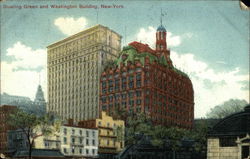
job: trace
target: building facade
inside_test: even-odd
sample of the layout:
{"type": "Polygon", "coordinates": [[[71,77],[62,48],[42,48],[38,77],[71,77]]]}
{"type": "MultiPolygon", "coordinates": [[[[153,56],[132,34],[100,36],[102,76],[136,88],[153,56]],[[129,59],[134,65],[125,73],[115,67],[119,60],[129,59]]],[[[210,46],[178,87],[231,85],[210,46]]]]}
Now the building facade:
{"type": "Polygon", "coordinates": [[[8,152],[11,153],[16,153],[14,152],[19,151],[28,150],[29,148],[29,143],[27,137],[23,131],[24,130],[18,129],[16,130],[12,130],[8,131],[7,138],[8,136],[8,144],[7,142],[8,148],[8,152]]]}
{"type": "Polygon", "coordinates": [[[6,105],[2,105],[1,107],[0,105],[0,153],[4,153],[6,151],[7,147],[7,131],[14,129],[7,123],[8,118],[10,114],[11,113],[17,109],[17,107],[15,106],[6,105]]]}
{"type": "Polygon", "coordinates": [[[61,116],[64,120],[71,118],[77,121],[97,118],[99,113],[99,78],[102,67],[106,61],[117,58],[119,52],[121,47],[121,36],[109,28],[99,25],[90,28],[55,43],[50,45],[47,47],[48,59],[48,99],[47,112],[53,112],[61,116]]]}
{"type": "Polygon", "coordinates": [[[101,157],[102,156],[116,154],[121,151],[124,147],[124,129],[125,129],[124,125],[124,121],[120,120],[115,120],[110,116],[107,115],[105,111],[104,113],[103,110],[100,114],[100,118],[93,120],[81,121],[79,122],[79,126],[83,127],[94,128],[98,128],[99,134],[99,138],[98,136],[99,142],[99,149],[98,151],[101,157]]]}
{"type": "Polygon", "coordinates": [[[148,114],[155,124],[160,124],[168,126],[176,126],[184,128],[191,129],[193,124],[194,116],[194,95],[192,83],[187,75],[174,67],[170,58],[170,50],[167,49],[166,37],[167,35],[166,30],[162,25],[157,29],[156,36],[156,50],[151,49],[148,45],[137,42],[131,42],[128,47],[124,47],[119,58],[115,60],[113,64],[105,68],[101,75],[100,84],[100,110],[105,111],[112,115],[113,112],[120,109],[124,109],[129,112],[138,113],[144,113],[148,114]]]}
{"type": "Polygon", "coordinates": [[[250,105],[249,105],[245,107],[244,111],[230,115],[230,116],[226,117],[217,123],[208,134],[207,147],[207,159],[249,159],[250,157],[250,105]]]}
{"type": "MultiPolygon", "coordinates": [[[[59,150],[65,156],[70,157],[85,158],[83,157],[89,158],[98,156],[98,129],[89,129],[67,124],[68,125],[60,125],[54,124],[51,128],[52,133],[45,136],[43,135],[39,136],[34,140],[33,147],[34,149],[51,150],[59,150]]],[[[8,132],[8,152],[13,153],[22,151],[26,151],[29,149],[29,145],[26,134],[22,130],[18,129],[19,130],[12,130],[8,132]]],[[[41,127],[37,127],[34,131],[39,132],[41,127]]]]}
{"type": "MultiPolygon", "coordinates": [[[[51,133],[45,136],[46,135],[42,135],[36,138],[33,147],[39,149],[52,149],[61,150],[61,134],[62,134],[60,130],[61,124],[59,122],[55,122],[54,124],[50,126],[51,133]]],[[[43,134],[41,132],[41,128],[39,126],[36,131],[41,133],[39,133],[39,134],[43,134]]]]}
{"type": "Polygon", "coordinates": [[[98,130],[96,129],[88,129],[80,127],[74,126],[62,126],[60,131],[61,151],[65,156],[80,157],[84,156],[85,157],[94,157],[98,156],[98,130]]]}

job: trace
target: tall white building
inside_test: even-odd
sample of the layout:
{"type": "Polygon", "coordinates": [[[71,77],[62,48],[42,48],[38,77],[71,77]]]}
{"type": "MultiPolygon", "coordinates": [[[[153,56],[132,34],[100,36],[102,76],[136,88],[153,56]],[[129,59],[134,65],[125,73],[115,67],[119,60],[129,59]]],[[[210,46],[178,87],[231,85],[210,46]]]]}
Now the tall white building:
{"type": "Polygon", "coordinates": [[[103,64],[108,60],[115,59],[120,51],[121,45],[121,36],[112,30],[101,25],[97,25],[55,43],[48,46],[47,48],[48,58],[47,62],[48,72],[48,97],[47,112],[53,112],[60,116],[65,120],[70,118],[76,121],[92,119],[98,118],[99,114],[99,79],[103,64]]]}

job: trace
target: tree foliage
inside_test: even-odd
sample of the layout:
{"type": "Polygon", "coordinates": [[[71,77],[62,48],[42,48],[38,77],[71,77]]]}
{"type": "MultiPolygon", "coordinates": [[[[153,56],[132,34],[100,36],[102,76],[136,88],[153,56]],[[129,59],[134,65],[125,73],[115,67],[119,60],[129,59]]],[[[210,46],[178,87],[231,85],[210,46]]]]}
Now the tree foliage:
{"type": "Polygon", "coordinates": [[[177,151],[180,148],[182,140],[186,139],[189,140],[193,140],[195,143],[194,147],[196,151],[200,152],[206,150],[207,143],[208,122],[206,119],[202,119],[197,122],[192,130],[189,130],[176,127],[169,127],[158,125],[154,125],[150,118],[147,114],[141,113],[137,113],[129,112],[125,109],[119,108],[120,109],[115,109],[112,115],[113,116],[117,119],[121,119],[125,120],[126,125],[125,132],[125,144],[128,145],[135,144],[141,139],[137,137],[141,135],[138,134],[149,136],[151,137],[151,142],[153,146],[163,147],[167,140],[168,141],[173,151],[177,151]]]}
{"type": "Polygon", "coordinates": [[[195,141],[196,141],[195,144],[195,150],[199,152],[203,151],[207,149],[207,135],[209,127],[208,120],[204,119],[200,119],[195,125],[193,129],[188,133],[191,133],[187,136],[195,141]]]}
{"type": "Polygon", "coordinates": [[[10,117],[8,119],[8,123],[11,127],[12,126],[17,129],[21,130],[22,133],[24,133],[28,141],[29,147],[29,158],[31,158],[32,146],[34,145],[35,139],[41,136],[45,136],[49,135],[52,131],[51,125],[50,127],[51,121],[47,116],[39,117],[33,114],[29,114],[21,110],[18,110],[8,116],[10,117]]]}
{"type": "Polygon", "coordinates": [[[215,106],[215,107],[209,110],[211,111],[207,113],[206,116],[209,118],[217,119],[221,119],[234,113],[242,111],[244,108],[248,103],[244,100],[235,99],[231,99],[229,100],[224,102],[223,104],[215,106]]]}
{"type": "Polygon", "coordinates": [[[151,133],[152,124],[151,123],[147,116],[144,114],[143,113],[139,114],[136,115],[136,114],[131,113],[127,118],[126,122],[125,139],[126,144],[134,144],[138,141],[137,139],[137,135],[140,134],[150,135],[151,133]]]}

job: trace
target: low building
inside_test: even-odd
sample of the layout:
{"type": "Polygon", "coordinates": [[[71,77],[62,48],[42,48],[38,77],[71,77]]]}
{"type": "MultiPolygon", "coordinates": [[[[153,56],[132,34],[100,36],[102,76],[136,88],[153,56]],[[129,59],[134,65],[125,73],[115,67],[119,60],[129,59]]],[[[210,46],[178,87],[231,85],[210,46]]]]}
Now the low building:
{"type": "Polygon", "coordinates": [[[1,107],[0,105],[0,126],[1,124],[0,129],[0,153],[4,153],[7,149],[7,131],[13,129],[10,125],[8,125],[7,121],[9,114],[13,112],[13,111],[17,109],[17,107],[15,106],[6,105],[2,105],[1,107]]]}
{"type": "Polygon", "coordinates": [[[61,148],[61,152],[66,156],[79,157],[97,157],[98,155],[98,130],[96,129],[91,129],[83,128],[79,126],[69,126],[65,125],[67,126],[61,126],[60,133],[61,148]]]}
{"type": "Polygon", "coordinates": [[[127,147],[114,158],[117,159],[205,159],[205,157],[201,154],[200,153],[195,151],[195,141],[186,139],[183,139],[179,141],[178,148],[176,148],[168,138],[162,140],[163,144],[162,146],[156,146],[152,144],[152,136],[143,135],[141,134],[137,134],[137,142],[134,144],[126,146],[127,147]]]}
{"type": "Polygon", "coordinates": [[[43,135],[36,138],[34,143],[34,147],[38,149],[55,149],[60,150],[61,146],[60,135],[61,134],[60,129],[60,125],[59,127],[55,125],[51,126],[52,133],[50,135],[44,136],[43,135]]]}
{"type": "Polygon", "coordinates": [[[124,147],[124,121],[120,120],[115,120],[110,116],[107,115],[106,112],[102,111],[100,114],[100,118],[93,120],[81,121],[79,122],[79,126],[83,127],[94,128],[98,128],[99,134],[99,149],[98,151],[101,159],[103,157],[107,158],[111,157],[121,151],[124,147]]]}
{"type": "MultiPolygon", "coordinates": [[[[41,136],[37,137],[34,141],[33,148],[35,149],[39,149],[39,152],[43,150],[57,150],[61,152],[64,156],[72,158],[93,158],[98,156],[98,129],[91,129],[83,128],[78,126],[70,125],[63,125],[58,128],[55,124],[52,128],[52,133],[45,136],[41,136]]],[[[13,130],[8,132],[8,150],[12,157],[16,156],[14,155],[24,154],[29,150],[29,145],[26,134],[22,130],[18,129],[19,130],[13,130]]],[[[35,131],[39,131],[38,127],[35,131]]]]}
{"type": "Polygon", "coordinates": [[[207,159],[249,159],[250,157],[250,135],[249,137],[250,131],[250,105],[249,105],[245,107],[244,111],[237,113],[231,115],[223,119],[216,124],[209,133],[208,135],[207,148],[207,159]]]}
{"type": "Polygon", "coordinates": [[[8,152],[13,154],[14,152],[19,151],[27,150],[29,148],[29,144],[27,138],[27,137],[23,131],[24,130],[18,129],[16,130],[12,130],[8,131],[7,138],[8,142],[7,146],[8,144],[8,152]]]}

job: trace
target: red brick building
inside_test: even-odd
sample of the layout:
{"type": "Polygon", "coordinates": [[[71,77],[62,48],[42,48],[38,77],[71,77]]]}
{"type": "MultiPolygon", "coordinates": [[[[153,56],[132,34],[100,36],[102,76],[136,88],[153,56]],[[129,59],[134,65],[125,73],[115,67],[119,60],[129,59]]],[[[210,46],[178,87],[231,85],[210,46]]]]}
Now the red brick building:
{"type": "Polygon", "coordinates": [[[2,153],[6,151],[7,145],[7,131],[13,129],[7,124],[7,120],[10,113],[17,109],[17,107],[15,106],[6,105],[2,105],[1,107],[0,105],[0,153],[2,153]]]}
{"type": "Polygon", "coordinates": [[[192,83],[187,75],[174,67],[170,58],[170,52],[167,48],[166,38],[167,34],[165,29],[162,25],[157,29],[156,36],[156,49],[151,49],[148,45],[137,42],[131,42],[128,47],[124,47],[119,58],[111,65],[107,66],[101,75],[100,84],[100,110],[106,111],[111,114],[115,109],[124,108],[128,111],[137,113],[138,112],[143,112],[149,115],[155,124],[161,124],[167,126],[176,126],[188,129],[192,128],[194,117],[194,95],[192,83]]]}

